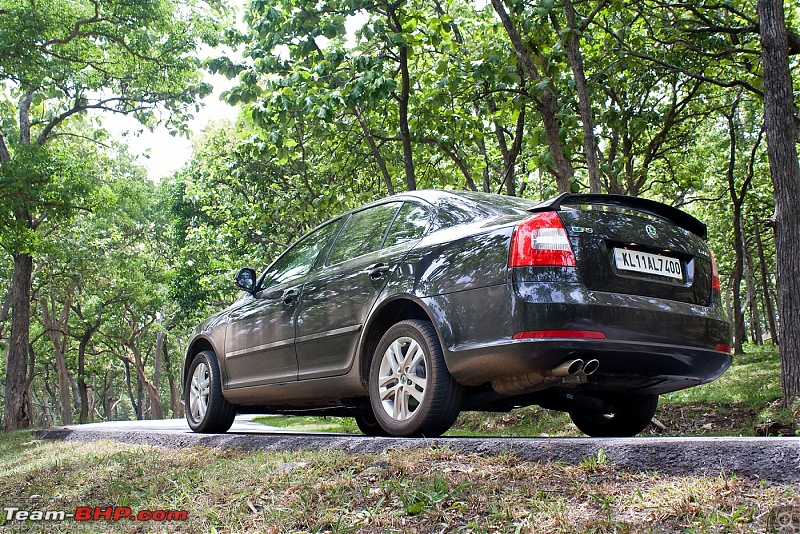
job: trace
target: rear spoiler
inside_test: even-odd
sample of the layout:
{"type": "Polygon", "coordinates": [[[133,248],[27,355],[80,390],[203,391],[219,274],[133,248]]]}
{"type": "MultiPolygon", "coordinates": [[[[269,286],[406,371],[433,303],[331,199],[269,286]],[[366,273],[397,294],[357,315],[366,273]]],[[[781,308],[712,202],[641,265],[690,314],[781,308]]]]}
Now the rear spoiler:
{"type": "Polygon", "coordinates": [[[635,210],[644,213],[666,220],[704,239],[707,237],[707,229],[706,225],[694,217],[674,207],[658,202],[643,198],[620,195],[604,194],[580,194],[564,193],[556,197],[538,204],[528,209],[529,212],[560,211],[563,205],[602,205],[635,210]]]}

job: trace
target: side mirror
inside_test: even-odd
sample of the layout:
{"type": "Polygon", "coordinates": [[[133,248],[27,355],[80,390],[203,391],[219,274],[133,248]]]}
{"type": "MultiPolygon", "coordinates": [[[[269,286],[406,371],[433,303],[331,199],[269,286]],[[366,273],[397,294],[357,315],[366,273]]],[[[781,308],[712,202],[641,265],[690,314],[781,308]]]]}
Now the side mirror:
{"type": "Polygon", "coordinates": [[[250,268],[243,268],[238,271],[235,278],[235,286],[251,294],[255,291],[256,281],[256,274],[254,270],[250,268]]]}

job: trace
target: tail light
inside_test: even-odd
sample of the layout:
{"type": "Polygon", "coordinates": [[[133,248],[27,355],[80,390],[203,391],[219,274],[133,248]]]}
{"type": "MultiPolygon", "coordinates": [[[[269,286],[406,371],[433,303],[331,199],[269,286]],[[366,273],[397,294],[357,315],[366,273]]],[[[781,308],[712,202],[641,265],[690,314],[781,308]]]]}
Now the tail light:
{"type": "Polygon", "coordinates": [[[551,266],[557,266],[570,267],[575,266],[575,259],[567,233],[557,213],[552,211],[535,215],[521,222],[515,229],[513,233],[508,267],[551,266]]]}
{"type": "Polygon", "coordinates": [[[721,287],[719,273],[716,261],[714,257],[713,253],[710,253],[711,261],[711,277],[712,291],[721,292],[721,287]]]}

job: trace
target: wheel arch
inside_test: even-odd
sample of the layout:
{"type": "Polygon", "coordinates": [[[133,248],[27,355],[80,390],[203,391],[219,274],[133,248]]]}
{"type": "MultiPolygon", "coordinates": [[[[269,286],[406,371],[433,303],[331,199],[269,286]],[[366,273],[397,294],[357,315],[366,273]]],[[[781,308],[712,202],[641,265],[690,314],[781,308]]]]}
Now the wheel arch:
{"type": "Polygon", "coordinates": [[[358,353],[359,371],[359,377],[362,384],[367,387],[372,358],[380,340],[389,328],[400,321],[411,319],[423,320],[431,323],[436,331],[438,340],[441,345],[441,336],[438,326],[426,306],[418,299],[410,295],[402,295],[381,303],[371,316],[364,331],[358,353]]]}
{"type": "Polygon", "coordinates": [[[207,350],[213,352],[216,356],[217,352],[209,338],[201,336],[192,340],[186,352],[184,359],[182,370],[182,377],[181,385],[182,391],[185,387],[188,374],[189,368],[195,356],[199,353],[207,350]]]}

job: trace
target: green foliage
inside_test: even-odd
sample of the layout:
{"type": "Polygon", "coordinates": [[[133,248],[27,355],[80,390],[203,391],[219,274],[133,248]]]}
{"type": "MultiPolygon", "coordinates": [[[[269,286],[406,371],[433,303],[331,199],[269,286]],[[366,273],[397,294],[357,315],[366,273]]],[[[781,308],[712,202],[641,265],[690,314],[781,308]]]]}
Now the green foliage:
{"type": "Polygon", "coordinates": [[[22,145],[14,147],[14,156],[11,161],[0,165],[0,211],[3,215],[0,225],[0,235],[4,235],[3,246],[7,252],[22,251],[28,253],[34,253],[47,246],[52,246],[36,228],[32,228],[29,217],[34,217],[38,222],[53,225],[68,223],[78,210],[89,210],[102,199],[102,191],[98,190],[95,176],[100,170],[95,164],[91,148],[84,143],[62,143],[57,145],[22,145]]]}
{"type": "MultiPolygon", "coordinates": [[[[16,101],[22,93],[33,91],[33,106],[44,106],[44,124],[66,113],[72,114],[90,109],[110,110],[133,114],[146,124],[157,120],[153,112],[158,105],[176,111],[185,110],[199,96],[209,93],[210,87],[201,81],[193,53],[199,38],[209,40],[217,32],[205,7],[193,1],[155,0],[144,2],[108,2],[56,0],[36,3],[4,0],[0,3],[0,54],[4,59],[0,69],[0,83],[4,82],[16,101]]],[[[185,118],[177,114],[169,119],[178,128],[185,118]]],[[[9,125],[10,116],[3,113],[4,124],[9,125]]]]}

